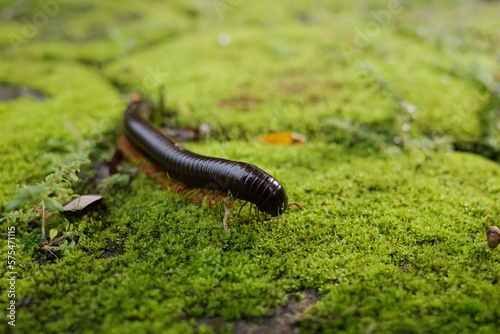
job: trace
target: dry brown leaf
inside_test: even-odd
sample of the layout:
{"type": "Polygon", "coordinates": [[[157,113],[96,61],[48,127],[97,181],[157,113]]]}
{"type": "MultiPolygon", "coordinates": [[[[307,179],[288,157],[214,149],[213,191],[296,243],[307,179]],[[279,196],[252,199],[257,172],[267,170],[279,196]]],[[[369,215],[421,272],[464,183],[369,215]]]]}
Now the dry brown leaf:
{"type": "Polygon", "coordinates": [[[166,127],[160,128],[161,132],[172,138],[176,141],[182,142],[203,139],[208,137],[212,128],[208,124],[202,123],[198,128],[188,127],[182,128],[166,127]]]}
{"type": "Polygon", "coordinates": [[[79,197],[70,202],[63,207],[64,211],[78,211],[83,209],[89,205],[103,198],[103,196],[101,195],[83,195],[79,197]]]}
{"type": "Polygon", "coordinates": [[[290,145],[288,144],[306,143],[307,139],[308,138],[304,135],[298,133],[292,132],[283,132],[279,133],[276,133],[264,135],[259,136],[259,140],[266,143],[281,144],[285,144],[290,145]]]}

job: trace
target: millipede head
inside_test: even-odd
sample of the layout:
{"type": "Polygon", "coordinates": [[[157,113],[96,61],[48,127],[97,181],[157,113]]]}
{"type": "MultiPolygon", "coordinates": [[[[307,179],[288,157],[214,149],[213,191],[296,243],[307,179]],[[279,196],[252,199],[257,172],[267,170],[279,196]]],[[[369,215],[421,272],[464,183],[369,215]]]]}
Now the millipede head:
{"type": "Polygon", "coordinates": [[[285,212],[288,206],[288,198],[286,193],[283,187],[278,183],[279,186],[275,189],[274,194],[267,199],[264,203],[258,203],[258,209],[262,212],[264,212],[272,216],[276,216],[280,215],[285,212]]]}

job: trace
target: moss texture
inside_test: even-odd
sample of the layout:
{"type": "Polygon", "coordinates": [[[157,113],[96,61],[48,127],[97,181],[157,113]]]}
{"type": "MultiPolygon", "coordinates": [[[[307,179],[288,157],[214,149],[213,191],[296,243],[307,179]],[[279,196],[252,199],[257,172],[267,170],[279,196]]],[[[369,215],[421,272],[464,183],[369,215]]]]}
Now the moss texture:
{"type": "MultiPolygon", "coordinates": [[[[252,163],[273,174],[284,184],[290,199],[302,203],[303,209],[291,208],[281,219],[280,235],[274,233],[275,219],[231,214],[227,236],[222,229],[223,209],[199,208],[164,190],[140,172],[129,182],[106,189],[101,203],[77,214],[53,215],[46,227],[62,230],[67,222],[84,227],[85,237],[67,254],[55,258],[40,251],[40,219],[17,223],[16,288],[16,328],[7,325],[8,269],[0,268],[0,332],[152,333],[233,332],[236,319],[260,321],[286,302],[288,293],[307,290],[316,293],[321,300],[305,311],[296,325],[304,333],[323,332],[340,333],[496,333],[500,325],[499,252],[486,247],[485,231],[500,220],[500,151],[499,42],[497,2],[420,2],[364,1],[357,4],[290,1],[285,4],[256,1],[233,4],[224,0],[184,2],[82,1],[57,3],[52,12],[33,2],[3,1],[0,29],[0,81],[43,92],[45,100],[27,97],[0,101],[0,209],[4,210],[16,185],[35,184],[79,152],[97,161],[111,156],[108,148],[116,138],[116,123],[125,107],[127,95],[135,90],[155,100],[162,91],[179,127],[209,123],[213,131],[208,140],[183,145],[198,153],[252,163]],[[258,134],[292,130],[309,136],[307,144],[292,146],[259,143],[258,134]],[[23,33],[28,21],[43,12],[48,18],[32,37],[23,33]],[[400,4],[396,13],[390,13],[391,3],[400,4]],[[219,319],[218,326],[206,319],[219,319]]],[[[5,264],[8,250],[6,228],[13,224],[3,219],[0,260],[5,264]]],[[[80,183],[75,190],[80,193],[96,192],[80,183]]]]}

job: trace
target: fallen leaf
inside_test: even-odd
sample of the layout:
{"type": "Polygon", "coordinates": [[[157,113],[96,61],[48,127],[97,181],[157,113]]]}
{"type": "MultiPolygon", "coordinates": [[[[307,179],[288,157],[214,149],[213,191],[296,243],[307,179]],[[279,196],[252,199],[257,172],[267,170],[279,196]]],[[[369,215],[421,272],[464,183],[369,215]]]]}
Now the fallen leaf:
{"type": "Polygon", "coordinates": [[[167,127],[161,128],[161,132],[172,138],[176,141],[182,142],[203,139],[207,138],[210,134],[211,128],[208,124],[202,123],[198,128],[194,128],[190,127],[182,128],[167,127]]]}
{"type": "Polygon", "coordinates": [[[278,133],[263,135],[259,136],[259,140],[266,143],[281,144],[287,144],[287,145],[291,144],[304,143],[307,141],[307,137],[304,135],[298,133],[292,132],[280,132],[282,133],[278,133]]]}
{"type": "Polygon", "coordinates": [[[95,171],[95,175],[92,179],[93,184],[97,185],[98,186],[102,185],[104,179],[105,179],[111,176],[109,163],[107,162],[100,162],[92,165],[92,169],[95,171]]]}
{"type": "Polygon", "coordinates": [[[120,150],[115,150],[115,151],[110,161],[105,161],[92,164],[92,168],[95,172],[95,176],[92,179],[92,183],[98,186],[102,186],[104,179],[105,179],[117,173],[118,166],[123,159],[123,152],[120,150]]]}
{"type": "Polygon", "coordinates": [[[103,198],[103,196],[101,195],[84,195],[75,199],[67,204],[63,207],[64,211],[78,211],[83,209],[89,205],[103,198]]]}
{"type": "Polygon", "coordinates": [[[117,172],[117,167],[123,159],[123,152],[122,152],[119,150],[115,150],[114,155],[113,153],[112,159],[108,162],[109,170],[109,174],[112,175],[116,174],[117,172]]]}

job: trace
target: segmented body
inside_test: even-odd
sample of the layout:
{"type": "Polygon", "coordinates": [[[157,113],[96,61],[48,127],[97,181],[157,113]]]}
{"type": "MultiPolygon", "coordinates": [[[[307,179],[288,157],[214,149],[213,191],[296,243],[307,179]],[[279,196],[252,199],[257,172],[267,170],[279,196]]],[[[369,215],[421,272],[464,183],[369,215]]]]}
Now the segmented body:
{"type": "Polygon", "coordinates": [[[167,173],[169,177],[193,188],[199,188],[220,193],[226,193],[233,197],[255,204],[261,212],[265,212],[273,216],[278,216],[284,212],[288,206],[288,199],[284,188],[278,181],[266,172],[251,164],[204,156],[188,151],[164,135],[152,125],[141,117],[140,112],[141,101],[135,101],[130,104],[124,115],[124,134],[128,141],[160,170],[167,173]]]}

